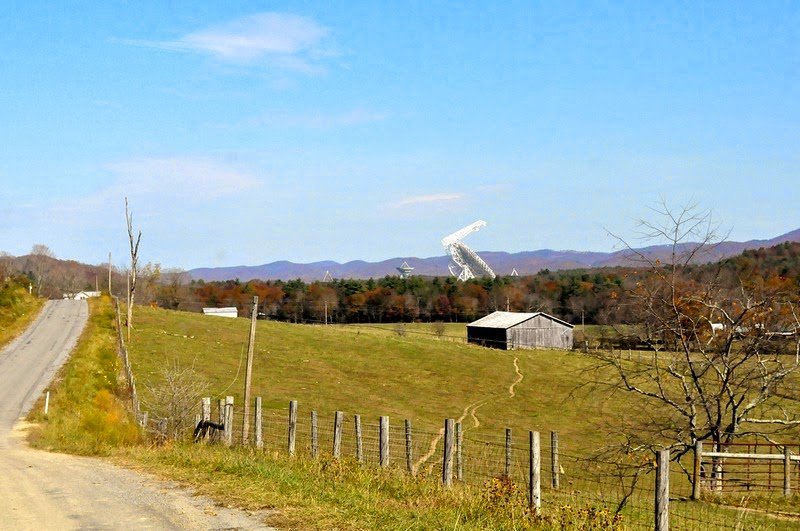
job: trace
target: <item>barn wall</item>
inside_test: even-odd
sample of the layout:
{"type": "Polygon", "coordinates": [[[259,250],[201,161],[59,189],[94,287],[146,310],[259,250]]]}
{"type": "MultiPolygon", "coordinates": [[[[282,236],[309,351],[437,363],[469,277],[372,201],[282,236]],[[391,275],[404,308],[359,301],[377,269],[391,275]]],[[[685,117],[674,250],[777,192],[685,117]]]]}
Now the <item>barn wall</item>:
{"type": "Polygon", "coordinates": [[[571,328],[541,315],[539,315],[509,329],[510,348],[548,348],[569,349],[573,348],[573,336],[571,328]]]}
{"type": "Polygon", "coordinates": [[[467,328],[467,334],[468,342],[477,344],[488,347],[503,349],[507,349],[507,341],[506,330],[501,328],[476,327],[469,326],[467,328]]]}

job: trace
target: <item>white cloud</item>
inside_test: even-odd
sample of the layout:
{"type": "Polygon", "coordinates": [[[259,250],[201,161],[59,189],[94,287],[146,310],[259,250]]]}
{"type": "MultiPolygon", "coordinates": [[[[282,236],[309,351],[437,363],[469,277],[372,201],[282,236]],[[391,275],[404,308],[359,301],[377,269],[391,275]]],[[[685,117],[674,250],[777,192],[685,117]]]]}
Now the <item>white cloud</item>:
{"type": "Polygon", "coordinates": [[[264,62],[276,68],[307,73],[317,73],[324,70],[317,64],[320,58],[336,55],[331,49],[325,47],[324,42],[330,33],[329,29],[308,18],[292,14],[267,12],[252,15],[201,30],[188,33],[174,41],[125,40],[127,44],[157,48],[171,51],[199,53],[209,55],[221,61],[237,63],[264,62]]]}
{"type": "Polygon", "coordinates": [[[460,193],[441,193],[439,194],[421,195],[408,197],[392,204],[392,207],[397,208],[414,205],[436,203],[442,203],[458,201],[464,198],[464,195],[460,193]]]}

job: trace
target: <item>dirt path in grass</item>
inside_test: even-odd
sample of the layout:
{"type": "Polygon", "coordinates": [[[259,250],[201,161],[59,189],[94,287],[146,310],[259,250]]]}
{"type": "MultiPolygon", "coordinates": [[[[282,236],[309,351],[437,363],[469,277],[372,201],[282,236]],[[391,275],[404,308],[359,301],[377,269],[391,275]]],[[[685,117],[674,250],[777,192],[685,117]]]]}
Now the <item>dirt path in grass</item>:
{"type": "MultiPolygon", "coordinates": [[[[501,398],[497,395],[492,395],[472,403],[465,407],[462,414],[456,421],[456,423],[462,422],[469,415],[473,422],[472,430],[480,426],[480,421],[476,414],[478,409],[492,401],[501,398]]],[[[435,453],[439,442],[444,437],[444,428],[440,428],[436,436],[432,439],[427,452],[420,458],[414,466],[415,470],[426,463],[435,453]]],[[[517,378],[512,382],[508,388],[509,398],[514,398],[516,395],[515,387],[525,378],[521,372],[518,363],[518,359],[516,356],[513,361],[514,368],[517,378]]],[[[428,472],[432,471],[433,463],[428,468],[428,472]]]]}
{"type": "Polygon", "coordinates": [[[265,529],[263,519],[238,510],[218,507],[209,499],[195,496],[176,484],[115,466],[99,459],[50,453],[29,448],[24,441],[27,425],[22,419],[75,345],[88,317],[86,301],[48,301],[40,316],[24,334],[0,352],[0,479],[0,513],[2,517],[0,528],[18,530],[127,529],[265,529]]]}
{"type": "Polygon", "coordinates": [[[514,398],[516,396],[515,389],[516,385],[520,383],[524,379],[524,375],[520,371],[518,363],[518,358],[515,357],[513,362],[515,371],[518,377],[509,387],[508,390],[510,398],[514,398]]]}

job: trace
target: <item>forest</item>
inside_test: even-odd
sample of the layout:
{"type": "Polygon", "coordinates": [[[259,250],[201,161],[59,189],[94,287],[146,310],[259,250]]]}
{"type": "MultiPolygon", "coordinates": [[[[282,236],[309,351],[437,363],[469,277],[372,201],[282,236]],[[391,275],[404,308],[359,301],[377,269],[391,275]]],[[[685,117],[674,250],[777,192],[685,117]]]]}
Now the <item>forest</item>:
{"type": "MultiPolygon", "coordinates": [[[[311,323],[407,322],[468,322],[496,310],[528,312],[544,311],[574,324],[619,324],[635,321],[637,308],[628,296],[645,275],[635,262],[628,267],[555,271],[543,270],[531,276],[505,276],[458,282],[454,277],[430,277],[414,276],[407,279],[391,276],[378,279],[335,279],[330,282],[304,282],[300,280],[238,281],[206,282],[192,279],[183,271],[163,268],[158,264],[146,264],[140,269],[137,299],[143,303],[176,310],[199,312],[205,307],[236,306],[241,315],[249,315],[254,295],[259,297],[259,318],[311,323]]],[[[796,291],[800,283],[800,244],[787,242],[773,247],[751,250],[719,262],[689,266],[681,273],[696,281],[716,275],[720,284],[733,289],[741,285],[779,283],[796,291]]],[[[40,246],[34,246],[34,252],[24,257],[0,256],[0,279],[23,275],[15,283],[27,281],[34,292],[47,297],[60,297],[63,292],[107,287],[107,265],[90,266],[56,258],[40,246]]],[[[125,271],[114,268],[112,272],[112,292],[121,296],[125,294],[125,271]]]]}

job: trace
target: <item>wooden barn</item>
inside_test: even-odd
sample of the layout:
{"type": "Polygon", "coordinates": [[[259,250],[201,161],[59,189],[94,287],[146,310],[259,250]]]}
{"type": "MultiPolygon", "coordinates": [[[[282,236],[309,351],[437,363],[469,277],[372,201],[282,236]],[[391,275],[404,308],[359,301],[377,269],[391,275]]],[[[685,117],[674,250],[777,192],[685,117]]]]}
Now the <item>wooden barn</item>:
{"type": "Polygon", "coordinates": [[[467,325],[467,334],[468,342],[506,350],[544,348],[573,349],[573,325],[562,320],[542,312],[530,313],[522,313],[497,311],[467,325]]]}

